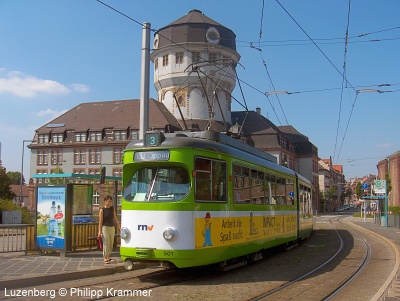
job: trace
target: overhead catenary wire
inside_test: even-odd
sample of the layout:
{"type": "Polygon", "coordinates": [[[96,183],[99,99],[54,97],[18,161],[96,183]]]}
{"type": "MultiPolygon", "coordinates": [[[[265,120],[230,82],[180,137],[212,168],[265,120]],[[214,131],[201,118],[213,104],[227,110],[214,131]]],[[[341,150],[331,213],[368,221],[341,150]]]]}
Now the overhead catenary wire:
{"type": "MultiPolygon", "coordinates": [[[[98,2],[118,13],[132,21],[141,26],[144,24],[130,17],[116,9],[105,3],[99,0],[95,0],[98,2]]],[[[181,48],[182,49],[191,53],[192,53],[192,51],[184,46],[177,43],[169,38],[158,33],[159,35],[176,46],[181,48]]],[[[243,91],[242,90],[242,94],[243,100],[245,104],[244,105],[240,103],[237,99],[232,96],[233,99],[238,102],[241,106],[245,108],[246,112],[248,109],[243,91]]],[[[202,63],[203,62],[209,62],[209,60],[202,58],[204,57],[198,56],[202,63]]],[[[158,31],[159,30],[153,29],[149,29],[154,33],[158,31]]],[[[234,68],[236,76],[238,83],[239,79],[236,72],[236,68],[235,70],[234,68]]],[[[226,93],[225,89],[221,88],[225,91],[226,93]]]]}
{"type": "MultiPolygon", "coordinates": [[[[345,80],[344,80],[346,76],[346,63],[348,41],[349,29],[350,20],[351,4],[351,0],[349,0],[348,3],[347,23],[346,27],[345,38],[344,57],[343,68],[343,74],[341,92],[339,106],[338,118],[337,125],[335,141],[333,157],[333,160],[335,160],[337,145],[340,127],[341,114],[342,108],[343,97],[343,93],[345,85],[347,86],[345,80]]],[[[339,152],[338,156],[339,158],[340,150],[339,152]]],[[[343,140],[344,142],[344,139],[344,135],[343,140]]],[[[354,104],[353,107],[354,109],[354,104]]],[[[347,128],[346,131],[347,133],[347,128]]],[[[343,146],[343,142],[342,143],[343,146]]]]}
{"type": "MultiPolygon", "coordinates": [[[[323,52],[318,46],[316,42],[321,40],[316,39],[314,40],[309,37],[309,41],[311,41],[335,68],[337,72],[341,74],[342,79],[343,79],[341,88],[336,88],[320,89],[289,92],[285,94],[289,95],[293,94],[308,93],[326,91],[340,89],[342,94],[345,89],[349,89],[355,91],[356,95],[352,105],[350,116],[347,123],[345,134],[342,141],[342,144],[339,150],[339,155],[342,148],[351,119],[354,110],[358,95],[358,90],[348,81],[345,67],[347,66],[346,59],[343,70],[343,73],[340,72],[323,52]]],[[[264,42],[262,42],[262,38],[264,33],[262,26],[263,23],[261,19],[260,26],[260,37],[258,42],[258,47],[254,47],[256,44],[249,44],[249,47],[257,49],[260,53],[260,57],[262,57],[261,52],[264,46],[264,42]]],[[[400,27],[393,27],[393,28],[385,30],[366,33],[367,34],[361,34],[357,36],[348,37],[346,42],[346,48],[351,41],[352,43],[351,39],[361,38],[376,33],[392,30],[396,30],[400,28],[400,27]]],[[[268,98],[266,99],[271,103],[269,96],[266,92],[256,88],[252,85],[242,80],[237,76],[237,81],[240,85],[245,84],[252,89],[268,98]]],[[[142,26],[142,23],[122,13],[99,0],[95,0],[98,2],[106,6],[139,25],[142,26]]],[[[372,85],[378,87],[386,87],[393,86],[399,84],[388,84],[384,83],[377,85],[372,85]]],[[[177,44],[165,37],[165,38],[175,45],[187,51],[192,52],[186,48],[181,45],[177,44]]],[[[397,88],[390,91],[380,90],[379,93],[400,92],[397,88]]],[[[374,40],[369,40],[369,42],[374,42],[388,40],[394,40],[392,39],[376,39],[374,40]]],[[[245,102],[244,93],[241,88],[242,97],[243,97],[245,102]]],[[[352,41],[355,42],[368,42],[366,41],[352,41]]],[[[202,57],[201,60],[208,61],[202,57]]],[[[247,104],[244,106],[247,111],[247,104]]],[[[264,11],[262,11],[262,15],[264,15],[264,11]]],[[[280,4],[278,0],[277,1],[279,5],[280,4]]],[[[264,0],[263,2],[263,8],[264,6],[264,0]]],[[[273,91],[275,88],[273,85],[273,91]]],[[[152,31],[155,32],[154,28],[152,31]]]]}
{"type": "MultiPolygon", "coordinates": [[[[268,47],[294,46],[309,45],[314,44],[308,39],[288,39],[286,40],[272,40],[260,41],[259,39],[258,46],[259,48],[268,47]]],[[[347,44],[358,43],[376,42],[391,41],[399,40],[400,38],[395,37],[391,38],[380,38],[364,40],[359,39],[369,35],[390,31],[395,30],[400,30],[400,26],[386,29],[378,30],[373,32],[363,33],[348,37],[347,44]]],[[[318,44],[328,45],[331,44],[344,44],[342,36],[341,38],[314,38],[313,41],[318,44]]],[[[252,41],[236,40],[237,43],[242,43],[247,45],[239,45],[236,47],[247,47],[251,48],[251,46],[254,42],[252,41]]]]}

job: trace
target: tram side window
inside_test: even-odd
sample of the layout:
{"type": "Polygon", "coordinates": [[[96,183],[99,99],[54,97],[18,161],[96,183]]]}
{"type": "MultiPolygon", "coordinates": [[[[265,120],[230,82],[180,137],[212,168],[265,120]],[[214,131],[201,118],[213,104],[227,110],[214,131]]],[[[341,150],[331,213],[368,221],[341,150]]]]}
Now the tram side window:
{"type": "Polygon", "coordinates": [[[308,218],[312,216],[312,211],[311,192],[311,188],[303,185],[300,185],[300,215],[304,218],[308,218]]]}
{"type": "Polygon", "coordinates": [[[286,180],[287,179],[278,177],[277,180],[277,196],[276,194],[277,203],[278,205],[282,205],[286,204],[286,184],[286,180]]]}
{"type": "Polygon", "coordinates": [[[214,160],[203,158],[195,158],[195,197],[197,201],[226,201],[226,162],[214,160]]]}
{"type": "Polygon", "coordinates": [[[299,201],[299,210],[300,216],[302,216],[304,211],[304,200],[303,189],[303,185],[299,185],[299,197],[298,195],[299,201]]]}
{"type": "Polygon", "coordinates": [[[307,187],[306,190],[306,208],[305,217],[310,218],[312,215],[312,197],[311,188],[307,187]]]}
{"type": "Polygon", "coordinates": [[[263,182],[264,184],[264,174],[263,172],[258,170],[252,169],[251,172],[251,191],[252,203],[255,204],[264,204],[265,202],[264,189],[263,182]]]}
{"type": "Polygon", "coordinates": [[[278,186],[276,182],[276,177],[274,175],[270,175],[269,181],[271,189],[271,200],[270,204],[275,205],[279,204],[277,198],[277,188],[278,186]]]}
{"type": "Polygon", "coordinates": [[[294,205],[294,184],[293,180],[289,179],[286,179],[286,190],[287,194],[286,195],[286,205],[290,205],[290,206],[294,205]]]}
{"type": "Polygon", "coordinates": [[[250,202],[250,185],[249,185],[251,181],[250,176],[250,171],[248,167],[240,166],[242,165],[237,165],[235,164],[233,170],[234,168],[234,202],[236,203],[249,204],[250,202]]]}
{"type": "Polygon", "coordinates": [[[221,161],[212,161],[212,201],[226,201],[226,163],[221,161]]]}
{"type": "Polygon", "coordinates": [[[264,188],[265,198],[265,203],[268,204],[272,204],[272,188],[271,177],[273,177],[269,174],[265,174],[264,181],[264,185],[263,183],[264,188]]]}

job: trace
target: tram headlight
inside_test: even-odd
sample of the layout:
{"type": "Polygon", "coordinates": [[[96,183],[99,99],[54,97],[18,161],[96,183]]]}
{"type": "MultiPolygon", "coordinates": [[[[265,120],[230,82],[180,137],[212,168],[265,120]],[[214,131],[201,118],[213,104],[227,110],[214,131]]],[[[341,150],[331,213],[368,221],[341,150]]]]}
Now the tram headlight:
{"type": "Polygon", "coordinates": [[[130,233],[129,229],[125,227],[122,227],[120,231],[120,236],[121,238],[127,240],[125,239],[129,239],[131,234],[130,233]]]}
{"type": "Polygon", "coordinates": [[[176,237],[176,230],[170,227],[166,229],[163,232],[163,236],[165,240],[169,241],[173,241],[176,237]]]}

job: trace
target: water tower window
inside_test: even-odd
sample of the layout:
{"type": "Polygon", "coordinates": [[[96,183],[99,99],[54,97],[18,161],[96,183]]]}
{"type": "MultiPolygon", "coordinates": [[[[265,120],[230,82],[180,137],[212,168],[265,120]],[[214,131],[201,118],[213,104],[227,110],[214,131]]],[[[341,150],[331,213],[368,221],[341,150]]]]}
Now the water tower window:
{"type": "Polygon", "coordinates": [[[196,51],[193,51],[192,54],[192,63],[196,63],[200,62],[200,52],[196,51]]]}
{"type": "Polygon", "coordinates": [[[217,61],[217,53],[213,52],[210,52],[209,55],[209,61],[212,63],[216,63],[217,61]]]}
{"type": "Polygon", "coordinates": [[[168,55],[164,55],[163,58],[163,64],[164,68],[166,66],[168,66],[168,55]]]}
{"type": "Polygon", "coordinates": [[[183,52],[177,52],[175,55],[175,63],[178,64],[182,64],[183,62],[183,52]]]}

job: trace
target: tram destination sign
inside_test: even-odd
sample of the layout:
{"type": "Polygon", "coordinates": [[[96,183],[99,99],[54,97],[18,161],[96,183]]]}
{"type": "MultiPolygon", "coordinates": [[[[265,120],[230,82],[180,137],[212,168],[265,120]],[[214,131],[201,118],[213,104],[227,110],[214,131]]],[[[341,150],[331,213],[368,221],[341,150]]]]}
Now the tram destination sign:
{"type": "Polygon", "coordinates": [[[135,152],[134,157],[134,161],[138,162],[143,161],[168,161],[170,157],[170,153],[169,150],[159,150],[157,151],[141,151],[135,152]]]}

